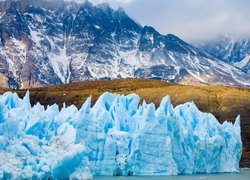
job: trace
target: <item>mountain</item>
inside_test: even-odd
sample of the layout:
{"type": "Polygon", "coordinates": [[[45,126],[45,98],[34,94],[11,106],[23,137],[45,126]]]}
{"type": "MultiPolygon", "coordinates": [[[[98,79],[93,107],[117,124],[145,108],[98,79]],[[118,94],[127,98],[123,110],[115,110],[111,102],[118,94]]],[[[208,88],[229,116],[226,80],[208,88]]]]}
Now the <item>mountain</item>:
{"type": "Polygon", "coordinates": [[[81,4],[59,0],[54,1],[36,0],[24,0],[20,1],[8,1],[0,2],[0,70],[1,86],[6,87],[25,88],[43,86],[98,79],[110,79],[132,77],[137,77],[157,79],[161,80],[186,84],[218,84],[238,86],[250,86],[250,75],[237,68],[215,58],[202,50],[194,47],[172,34],[162,35],[153,28],[149,26],[142,26],[128,16],[122,8],[115,10],[105,3],[95,6],[88,1],[81,4]]]}
{"type": "Polygon", "coordinates": [[[234,66],[235,64],[235,66],[240,68],[246,72],[250,74],[250,55],[247,55],[244,59],[238,62],[233,63],[234,66]]]}
{"type": "Polygon", "coordinates": [[[198,43],[196,46],[201,49],[205,51],[211,55],[223,61],[236,66],[248,73],[250,73],[250,39],[248,38],[235,39],[229,36],[222,36],[214,40],[208,42],[198,43]]]}

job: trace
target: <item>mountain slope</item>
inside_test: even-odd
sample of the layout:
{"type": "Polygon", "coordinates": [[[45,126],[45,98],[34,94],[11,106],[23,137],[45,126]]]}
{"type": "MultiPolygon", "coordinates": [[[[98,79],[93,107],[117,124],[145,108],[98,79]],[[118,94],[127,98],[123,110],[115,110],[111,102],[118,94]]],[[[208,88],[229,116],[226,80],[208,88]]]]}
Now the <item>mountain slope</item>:
{"type": "Polygon", "coordinates": [[[107,79],[133,77],[140,77],[158,79],[162,80],[187,84],[218,84],[242,86],[250,86],[250,81],[249,75],[240,70],[217,59],[192,46],[175,36],[171,34],[165,36],[158,33],[154,28],[147,26],[143,27],[128,16],[122,8],[115,10],[105,3],[95,6],[87,1],[83,4],[79,4],[72,2],[66,2],[59,0],[51,2],[40,0],[25,0],[21,1],[10,1],[0,2],[0,35],[1,39],[0,48],[0,71],[7,80],[3,81],[2,86],[20,87],[23,88],[82,81],[98,79],[107,79]]]}
{"type": "Polygon", "coordinates": [[[238,62],[233,63],[236,67],[240,67],[239,68],[244,70],[246,72],[250,74],[250,55],[247,55],[244,59],[238,62]]]}
{"type": "Polygon", "coordinates": [[[250,52],[250,39],[248,38],[244,38],[236,40],[229,36],[221,36],[215,40],[198,44],[197,47],[202,49],[207,52],[211,55],[227,63],[232,64],[249,73],[250,71],[250,64],[249,60],[250,52]]]}

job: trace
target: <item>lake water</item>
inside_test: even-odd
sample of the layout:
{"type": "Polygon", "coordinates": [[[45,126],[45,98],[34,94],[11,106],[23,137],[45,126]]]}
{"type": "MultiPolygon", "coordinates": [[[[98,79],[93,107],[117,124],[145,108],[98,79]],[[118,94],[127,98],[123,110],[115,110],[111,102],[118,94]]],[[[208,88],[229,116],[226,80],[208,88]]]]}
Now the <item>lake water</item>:
{"type": "Polygon", "coordinates": [[[155,177],[141,176],[140,177],[136,176],[124,177],[104,176],[94,177],[94,180],[250,180],[250,169],[244,169],[239,173],[235,173],[217,174],[208,174],[190,175],[172,176],[153,176],[155,177]]]}

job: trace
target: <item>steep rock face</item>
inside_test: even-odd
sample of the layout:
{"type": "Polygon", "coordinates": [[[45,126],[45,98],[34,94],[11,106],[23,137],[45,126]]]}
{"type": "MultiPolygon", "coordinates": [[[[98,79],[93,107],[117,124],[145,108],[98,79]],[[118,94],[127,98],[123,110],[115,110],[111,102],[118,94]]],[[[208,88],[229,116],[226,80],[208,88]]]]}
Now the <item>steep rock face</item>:
{"type": "Polygon", "coordinates": [[[248,73],[250,72],[250,63],[249,59],[250,55],[250,39],[248,38],[236,39],[235,41],[232,37],[228,36],[222,36],[212,41],[199,44],[197,46],[210,54],[215,57],[223,61],[236,66],[248,73]]]}
{"type": "Polygon", "coordinates": [[[29,87],[50,85],[97,79],[107,79],[131,77],[141,77],[157,79],[182,83],[201,84],[221,84],[243,86],[249,86],[250,82],[249,75],[234,67],[216,59],[200,50],[188,44],[177,37],[171,34],[165,36],[158,33],[154,28],[147,26],[143,27],[128,16],[122,8],[115,10],[105,3],[95,6],[87,1],[82,4],[77,4],[73,2],[58,1],[28,0],[21,1],[8,1],[0,3],[0,36],[1,40],[0,47],[0,72],[12,80],[9,86],[25,88],[29,87]]]}

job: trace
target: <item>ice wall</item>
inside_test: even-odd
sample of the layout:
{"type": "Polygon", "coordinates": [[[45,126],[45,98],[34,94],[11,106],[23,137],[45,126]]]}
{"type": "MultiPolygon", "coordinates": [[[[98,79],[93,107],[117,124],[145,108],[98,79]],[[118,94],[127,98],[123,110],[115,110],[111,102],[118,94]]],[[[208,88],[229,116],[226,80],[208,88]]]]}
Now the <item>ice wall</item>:
{"type": "Polygon", "coordinates": [[[235,172],[239,171],[239,161],[241,157],[242,147],[240,132],[240,117],[236,119],[235,124],[227,122],[220,124],[212,114],[200,112],[194,103],[187,103],[173,108],[169,96],[164,97],[158,109],[154,104],[139,103],[140,99],[138,95],[132,94],[126,96],[108,93],[104,93],[92,108],[90,98],[88,98],[79,111],[74,105],[60,109],[56,104],[46,107],[38,104],[31,108],[28,92],[22,100],[14,93],[8,92],[0,97],[0,179],[32,178],[79,179],[88,179],[95,175],[169,175],[203,173],[235,172]]]}

